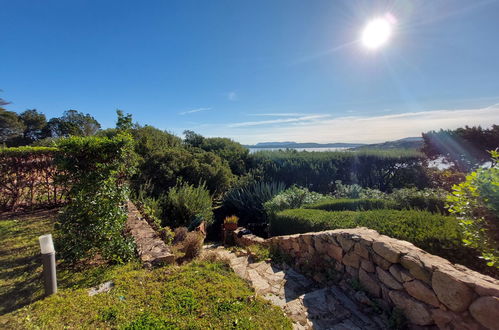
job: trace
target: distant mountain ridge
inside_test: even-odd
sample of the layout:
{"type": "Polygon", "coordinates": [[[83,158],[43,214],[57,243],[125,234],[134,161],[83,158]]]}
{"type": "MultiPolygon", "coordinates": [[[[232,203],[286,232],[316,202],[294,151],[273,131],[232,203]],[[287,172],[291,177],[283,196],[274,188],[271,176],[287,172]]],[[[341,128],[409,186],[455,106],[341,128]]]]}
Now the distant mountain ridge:
{"type": "Polygon", "coordinates": [[[381,143],[374,144],[352,143],[299,143],[290,141],[278,142],[261,142],[254,145],[244,145],[245,147],[250,148],[262,149],[269,148],[281,149],[292,148],[347,148],[355,150],[378,149],[382,150],[393,149],[421,149],[424,140],[420,137],[408,137],[393,141],[388,141],[381,143]]]}
{"type": "Polygon", "coordinates": [[[365,145],[360,143],[308,143],[286,142],[262,142],[254,145],[245,145],[245,147],[250,148],[309,148],[352,148],[359,147],[365,145]]]}
{"type": "Polygon", "coordinates": [[[402,139],[375,144],[369,144],[353,148],[356,150],[379,149],[377,150],[400,149],[412,149],[417,150],[421,148],[423,144],[423,139],[420,137],[408,137],[402,139]]]}

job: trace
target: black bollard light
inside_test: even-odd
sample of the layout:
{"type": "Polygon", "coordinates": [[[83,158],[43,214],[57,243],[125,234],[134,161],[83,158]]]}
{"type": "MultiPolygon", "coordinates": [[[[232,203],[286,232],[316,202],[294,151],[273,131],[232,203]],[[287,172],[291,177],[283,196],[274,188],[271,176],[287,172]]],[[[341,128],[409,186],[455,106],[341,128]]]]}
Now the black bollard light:
{"type": "Polygon", "coordinates": [[[51,233],[39,237],[39,241],[41,250],[43,269],[43,274],[45,291],[45,295],[48,296],[53,294],[57,292],[56,264],[55,257],[55,251],[51,233]]]}

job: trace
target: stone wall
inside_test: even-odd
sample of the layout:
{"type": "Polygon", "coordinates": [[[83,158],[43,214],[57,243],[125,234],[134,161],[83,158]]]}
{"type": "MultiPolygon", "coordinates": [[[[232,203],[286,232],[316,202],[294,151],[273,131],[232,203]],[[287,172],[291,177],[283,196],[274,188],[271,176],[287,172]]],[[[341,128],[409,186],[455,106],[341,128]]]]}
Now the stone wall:
{"type": "Polygon", "coordinates": [[[234,239],[238,245],[264,244],[276,248],[289,258],[300,271],[309,275],[319,282],[326,284],[343,279],[356,279],[360,284],[373,298],[386,305],[400,308],[411,323],[420,326],[436,325],[442,329],[499,329],[499,281],[471,270],[461,265],[454,265],[445,259],[428,253],[407,242],[388,237],[366,228],[355,228],[275,237],[265,240],[253,235],[241,235],[242,228],[234,232],[234,239]]]}
{"type": "Polygon", "coordinates": [[[141,215],[134,204],[129,201],[127,206],[128,208],[128,218],[126,224],[126,229],[134,238],[139,256],[143,264],[147,267],[163,264],[169,264],[174,262],[174,255],[171,253],[169,248],[141,215]]]}

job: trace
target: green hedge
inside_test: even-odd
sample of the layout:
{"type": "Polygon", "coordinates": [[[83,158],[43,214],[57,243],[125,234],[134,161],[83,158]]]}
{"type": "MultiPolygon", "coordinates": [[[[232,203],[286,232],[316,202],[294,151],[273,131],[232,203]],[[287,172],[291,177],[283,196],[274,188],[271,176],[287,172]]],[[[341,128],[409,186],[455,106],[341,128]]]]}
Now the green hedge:
{"type": "Polygon", "coordinates": [[[354,228],[360,226],[367,227],[394,238],[408,241],[430,252],[450,258],[454,255],[464,254],[457,222],[455,218],[425,211],[407,210],[375,210],[359,212],[351,211],[330,212],[321,210],[305,209],[292,209],[279,212],[272,216],[270,220],[271,235],[283,235],[343,228],[354,228]]]}
{"type": "Polygon", "coordinates": [[[308,209],[312,209],[328,211],[360,211],[365,210],[388,209],[397,209],[397,204],[393,201],[378,199],[327,199],[322,201],[304,206],[303,208],[308,209]]]}

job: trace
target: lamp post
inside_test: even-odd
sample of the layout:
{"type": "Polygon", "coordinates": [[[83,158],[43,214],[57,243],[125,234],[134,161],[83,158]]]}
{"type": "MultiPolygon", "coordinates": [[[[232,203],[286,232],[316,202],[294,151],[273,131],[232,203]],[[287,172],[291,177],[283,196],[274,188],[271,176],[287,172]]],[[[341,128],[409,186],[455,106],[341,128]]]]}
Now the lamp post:
{"type": "Polygon", "coordinates": [[[53,294],[57,292],[56,264],[55,257],[55,251],[51,233],[39,237],[39,240],[42,258],[45,295],[48,296],[53,294]]]}

